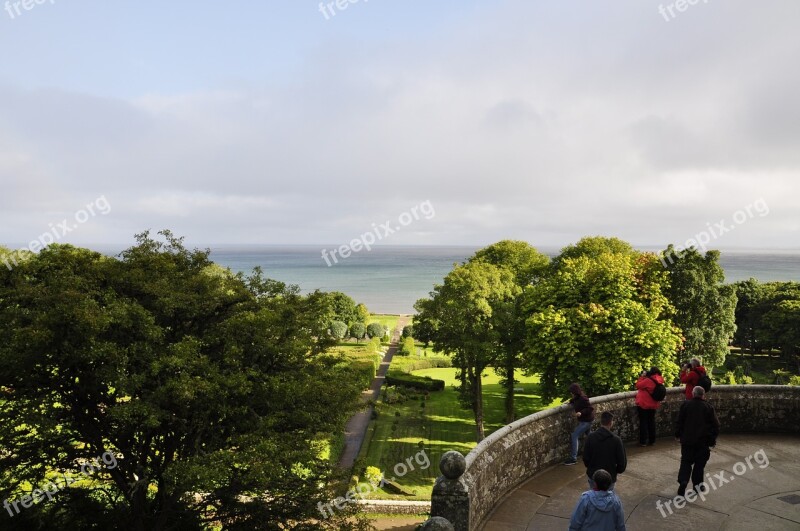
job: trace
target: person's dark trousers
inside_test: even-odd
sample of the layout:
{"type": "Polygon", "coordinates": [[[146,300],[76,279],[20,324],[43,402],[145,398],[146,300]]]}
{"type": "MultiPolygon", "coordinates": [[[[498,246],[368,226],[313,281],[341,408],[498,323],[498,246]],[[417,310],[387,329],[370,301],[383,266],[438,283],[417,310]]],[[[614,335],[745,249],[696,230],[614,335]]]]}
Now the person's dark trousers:
{"type": "Polygon", "coordinates": [[[656,410],[652,409],[644,409],[637,406],[639,421],[639,441],[641,445],[650,444],[650,445],[654,444],[656,437],[656,431],[655,416],[656,410]]]}
{"type": "Polygon", "coordinates": [[[687,485],[690,478],[695,489],[700,484],[704,482],[704,472],[705,466],[710,457],[710,450],[708,446],[704,444],[695,445],[681,444],[681,460],[678,478],[679,484],[683,486],[687,485]]]}

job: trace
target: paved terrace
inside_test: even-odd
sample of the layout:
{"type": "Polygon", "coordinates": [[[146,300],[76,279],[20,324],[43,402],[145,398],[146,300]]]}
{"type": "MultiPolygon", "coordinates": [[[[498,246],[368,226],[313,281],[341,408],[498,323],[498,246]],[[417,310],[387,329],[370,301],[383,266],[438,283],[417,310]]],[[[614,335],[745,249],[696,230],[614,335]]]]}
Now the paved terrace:
{"type": "MultiPolygon", "coordinates": [[[[660,436],[655,447],[638,448],[638,421],[632,392],[601,396],[591,399],[597,415],[606,410],[615,414],[614,430],[628,443],[629,464],[627,472],[619,477],[617,488],[625,509],[629,529],[653,531],[660,529],[800,529],[800,399],[800,387],[750,385],[746,386],[717,385],[711,390],[709,401],[716,409],[722,426],[718,444],[706,468],[718,486],[701,499],[680,508],[675,507],[680,445],[671,438],[679,410],[684,401],[683,389],[671,388],[656,416],[657,430],[660,436]],[[730,481],[722,483],[719,474],[730,481]]],[[[575,423],[570,405],[563,405],[528,416],[498,430],[481,442],[466,457],[454,451],[445,453],[439,465],[442,472],[433,489],[431,515],[449,520],[456,531],[568,529],[568,520],[581,492],[588,488],[583,465],[565,466],[560,464],[567,455],[569,436],[575,423]]]]}
{"type": "MultiPolygon", "coordinates": [[[[623,503],[628,529],[653,531],[683,529],[724,530],[800,530],[800,437],[788,435],[747,435],[725,434],[720,437],[706,469],[715,483],[722,483],[717,476],[722,472],[729,481],[708,492],[705,500],[698,499],[680,509],[670,506],[672,514],[665,504],[676,496],[677,484],[676,480],[680,457],[680,445],[671,438],[661,438],[651,447],[628,446],[628,470],[619,476],[616,489],[623,503]],[[752,464],[753,468],[746,466],[749,455],[752,464]],[[656,506],[661,501],[661,512],[656,506]]],[[[582,491],[587,490],[586,469],[580,461],[576,466],[555,465],[529,480],[508,495],[494,508],[483,529],[487,531],[567,530],[569,518],[582,491]]]]}

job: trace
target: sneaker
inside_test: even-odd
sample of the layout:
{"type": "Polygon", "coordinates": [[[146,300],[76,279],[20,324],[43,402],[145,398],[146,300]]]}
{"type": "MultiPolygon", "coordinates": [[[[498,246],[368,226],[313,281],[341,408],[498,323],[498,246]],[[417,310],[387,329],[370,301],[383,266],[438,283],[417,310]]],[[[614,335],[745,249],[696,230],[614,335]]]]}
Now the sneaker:
{"type": "Polygon", "coordinates": [[[679,488],[677,494],[679,496],[685,496],[686,488],[686,484],[679,484],[679,488]]]}
{"type": "Polygon", "coordinates": [[[563,462],[563,464],[568,466],[577,464],[577,459],[571,458],[572,457],[568,458],[563,462]]]}
{"type": "Polygon", "coordinates": [[[641,447],[644,447],[649,446],[647,444],[643,443],[639,443],[640,448],[641,447]]]}

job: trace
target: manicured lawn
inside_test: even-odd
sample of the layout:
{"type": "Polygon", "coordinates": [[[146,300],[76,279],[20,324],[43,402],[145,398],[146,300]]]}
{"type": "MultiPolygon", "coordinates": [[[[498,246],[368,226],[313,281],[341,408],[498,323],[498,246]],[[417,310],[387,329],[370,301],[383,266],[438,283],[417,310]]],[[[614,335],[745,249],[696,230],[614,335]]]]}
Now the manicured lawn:
{"type": "MultiPolygon", "coordinates": [[[[381,490],[373,494],[373,498],[429,499],[434,481],[439,474],[438,462],[442,454],[449,450],[456,450],[466,454],[476,445],[476,432],[472,412],[460,406],[456,390],[456,371],[453,367],[414,371],[413,374],[444,380],[447,384],[444,391],[430,393],[426,401],[422,395],[399,404],[387,404],[382,401],[378,406],[379,418],[370,425],[370,430],[374,430],[368,448],[361,450],[365,465],[378,466],[387,478],[396,477],[398,483],[416,495],[412,497],[390,494],[381,490]],[[400,478],[404,466],[413,469],[400,478]],[[424,445],[425,455],[420,454],[419,441],[424,445]],[[407,459],[416,457],[413,461],[408,465],[407,459]],[[426,464],[430,464],[425,470],[421,468],[426,464]]],[[[497,376],[492,369],[484,374],[484,403],[487,435],[505,424],[504,395],[497,376]]],[[[516,394],[516,407],[518,419],[552,405],[543,403],[539,394],[538,377],[529,377],[517,377],[520,381],[516,387],[524,389],[516,394]]]]}

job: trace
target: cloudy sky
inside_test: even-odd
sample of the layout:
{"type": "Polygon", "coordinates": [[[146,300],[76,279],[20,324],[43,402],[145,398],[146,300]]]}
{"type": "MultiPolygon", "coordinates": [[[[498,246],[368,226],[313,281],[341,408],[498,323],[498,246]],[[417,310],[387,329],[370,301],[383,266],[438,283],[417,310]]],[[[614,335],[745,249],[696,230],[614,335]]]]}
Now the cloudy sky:
{"type": "Polygon", "coordinates": [[[537,0],[364,0],[321,8],[318,0],[45,1],[40,4],[5,3],[0,23],[0,242],[20,246],[67,220],[71,230],[59,240],[80,244],[127,243],[141,230],[169,228],[194,244],[245,243],[310,244],[345,242],[428,201],[436,215],[418,217],[383,243],[483,245],[503,238],[523,239],[540,246],[560,246],[591,234],[614,235],[641,246],[680,243],[723,222],[728,231],[713,238],[712,247],[800,248],[800,3],[796,0],[703,0],[681,12],[668,0],[541,1],[537,0]],[[91,216],[85,206],[109,204],[91,216]]]}

